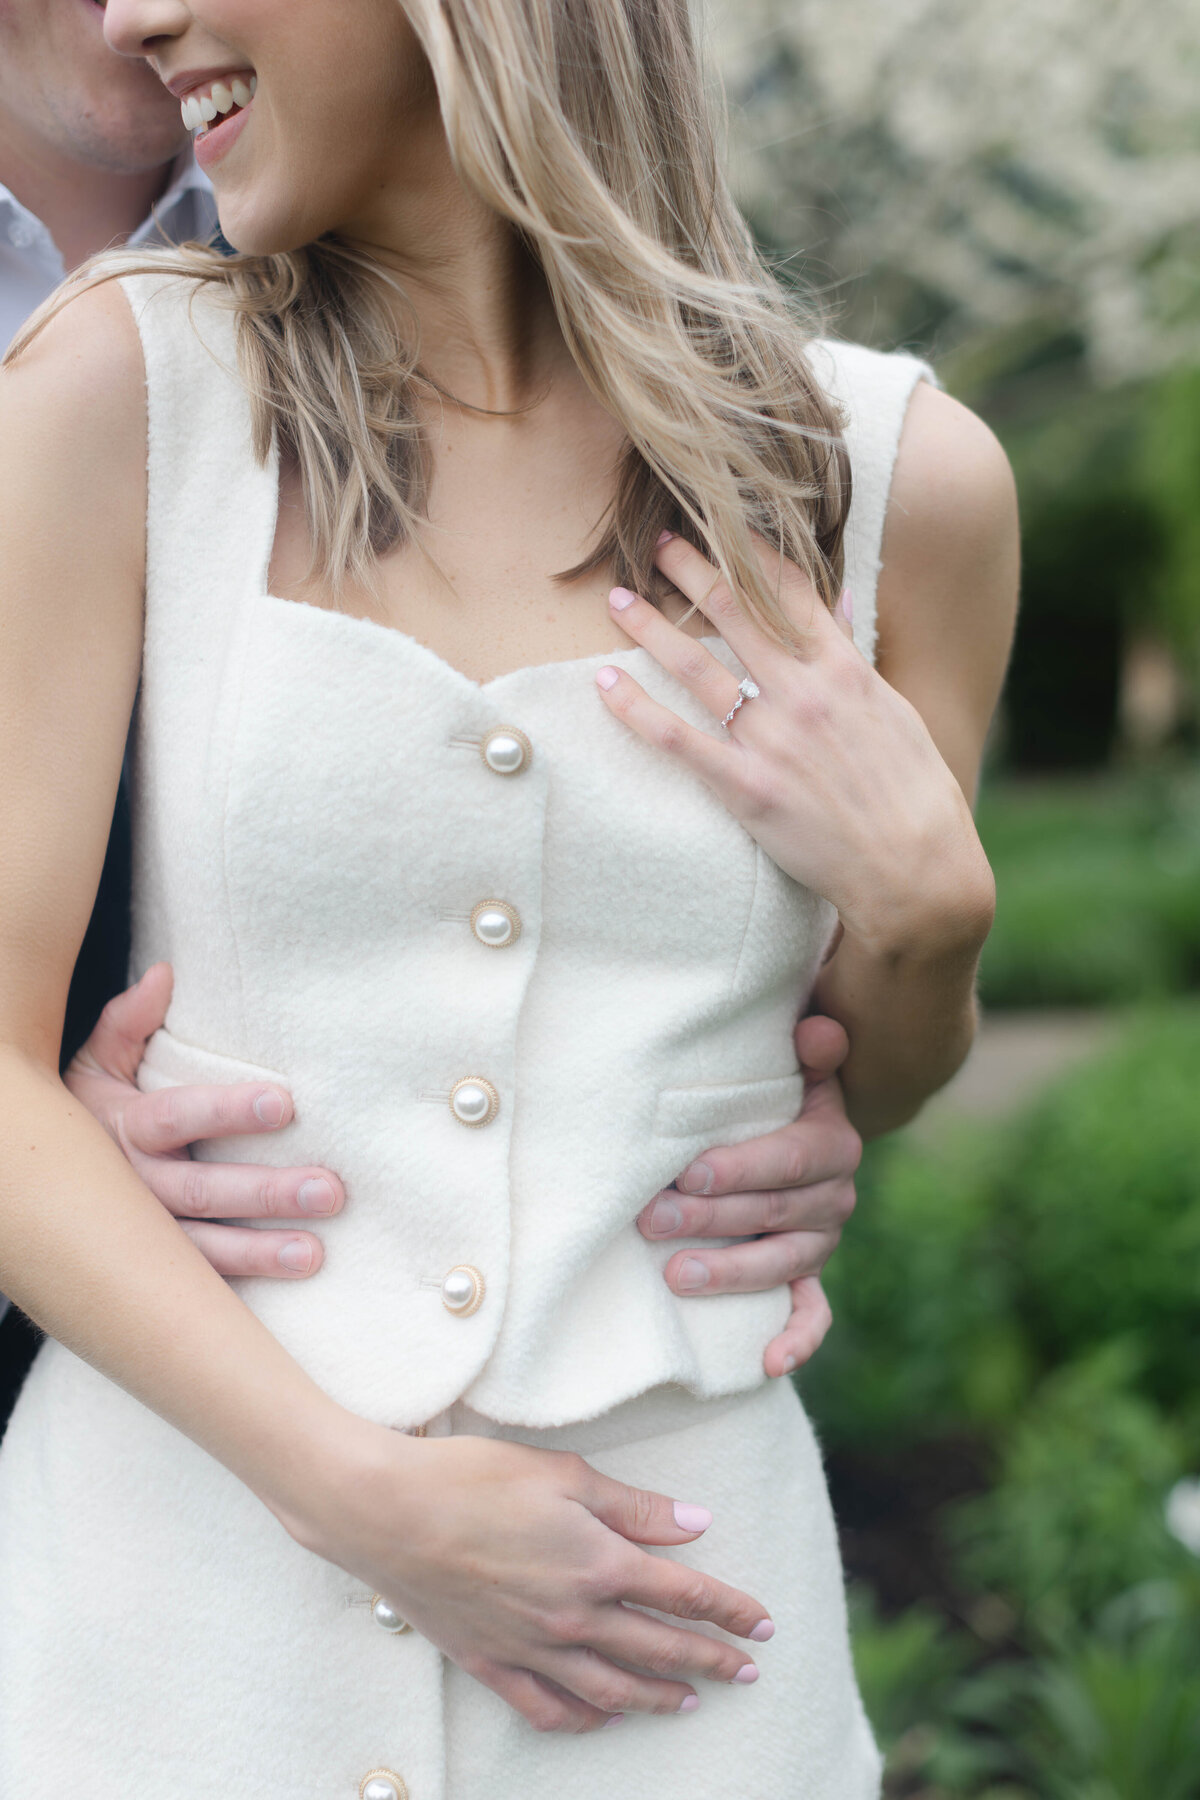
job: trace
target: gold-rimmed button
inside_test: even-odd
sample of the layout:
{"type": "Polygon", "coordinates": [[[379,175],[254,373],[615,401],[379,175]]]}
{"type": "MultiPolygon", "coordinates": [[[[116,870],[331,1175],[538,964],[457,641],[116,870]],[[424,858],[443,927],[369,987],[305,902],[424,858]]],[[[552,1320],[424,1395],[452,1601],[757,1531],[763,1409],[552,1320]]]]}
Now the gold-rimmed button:
{"type": "Polygon", "coordinates": [[[519,729],[509,726],[501,726],[494,729],[483,738],[480,748],[482,757],[489,769],[501,776],[509,776],[522,772],[528,765],[532,756],[532,746],[528,737],[519,729]]]}
{"type": "Polygon", "coordinates": [[[449,1094],[450,1109],[458,1121],[472,1128],[479,1128],[491,1123],[499,1111],[500,1099],[496,1088],[483,1077],[464,1077],[455,1083],[449,1094]]]}
{"type": "Polygon", "coordinates": [[[371,1598],[370,1607],[372,1620],[384,1631],[392,1635],[399,1635],[412,1629],[410,1625],[382,1595],[376,1594],[371,1598]]]}
{"type": "Polygon", "coordinates": [[[408,1791],[407,1786],[400,1776],[387,1769],[380,1768],[369,1771],[360,1782],[359,1794],[360,1800],[408,1800],[408,1791]]]}
{"type": "Polygon", "coordinates": [[[458,1265],[447,1273],[443,1281],[441,1291],[442,1301],[447,1310],[460,1317],[468,1317],[475,1313],[482,1304],[487,1286],[482,1273],[472,1265],[458,1265]]]}
{"type": "Polygon", "coordinates": [[[522,923],[517,910],[505,901],[490,899],[479,902],[473,909],[470,916],[471,929],[477,940],[489,947],[506,947],[516,942],[521,935],[522,923]]]}

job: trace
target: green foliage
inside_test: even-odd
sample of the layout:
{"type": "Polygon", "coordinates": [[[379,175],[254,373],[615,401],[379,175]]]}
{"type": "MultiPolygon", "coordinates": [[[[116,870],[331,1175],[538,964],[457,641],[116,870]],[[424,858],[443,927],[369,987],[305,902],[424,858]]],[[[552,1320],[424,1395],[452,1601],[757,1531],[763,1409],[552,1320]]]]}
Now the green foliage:
{"type": "MultiPolygon", "coordinates": [[[[1013,1120],[929,1147],[902,1138],[870,1148],[854,1223],[827,1274],[836,1328],[801,1384],[830,1456],[833,1483],[857,1477],[854,1546],[864,1541],[862,1471],[877,1485],[880,1533],[908,1530],[913,1469],[934,1468],[956,1445],[974,1444],[975,1492],[943,1494],[911,1543],[919,1565],[936,1569],[923,1599],[888,1610],[859,1581],[852,1595],[852,1625],[864,1697],[889,1756],[889,1795],[918,1800],[1194,1800],[1200,1793],[1200,1562],[1166,1530],[1164,1500],[1179,1477],[1200,1466],[1200,1326],[1200,1011],[1183,1008],[1140,1019],[1111,1051],[1069,1075],[1013,1120]]],[[[903,1569],[903,1548],[877,1568],[903,1569]]]]}
{"type": "Polygon", "coordinates": [[[1013,1277],[1014,1302],[1043,1363],[1075,1357],[1113,1339],[1130,1339],[1138,1344],[1145,1387],[1154,1397],[1180,1408],[1191,1400],[1200,1363],[1200,1012],[1183,1010],[1135,1026],[1112,1053],[1068,1075],[1047,1098],[1005,1133],[1005,1152],[993,1193],[998,1230],[1013,1277]]]}
{"type": "Polygon", "coordinates": [[[970,1587],[1007,1596],[1043,1638],[1094,1619],[1114,1596],[1133,1584],[1183,1575],[1188,1555],[1166,1531],[1162,1500],[1185,1467],[1179,1432],[1135,1388],[1136,1362],[1126,1345],[1114,1341],[1080,1362],[1060,1369],[1042,1383],[1005,1433],[996,1484],[990,1491],[957,1507],[950,1520],[951,1537],[959,1544],[959,1566],[970,1587]]]}
{"type": "Polygon", "coordinates": [[[1193,770],[1120,775],[1093,782],[1011,783],[985,791],[978,812],[980,833],[997,876],[997,920],[984,953],[980,988],[987,1007],[1074,1006],[1162,999],[1200,982],[1200,790],[1193,770]]]}

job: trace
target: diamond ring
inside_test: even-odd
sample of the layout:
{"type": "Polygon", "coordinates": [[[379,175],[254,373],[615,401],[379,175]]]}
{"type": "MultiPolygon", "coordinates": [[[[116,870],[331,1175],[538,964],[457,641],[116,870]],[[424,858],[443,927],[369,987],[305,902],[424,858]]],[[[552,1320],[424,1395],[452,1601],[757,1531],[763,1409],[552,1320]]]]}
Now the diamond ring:
{"type": "Polygon", "coordinates": [[[761,690],[751,677],[746,677],[739,683],[738,697],[734,705],[721,722],[723,728],[728,729],[732,721],[738,712],[747,701],[760,696],[761,690]]]}

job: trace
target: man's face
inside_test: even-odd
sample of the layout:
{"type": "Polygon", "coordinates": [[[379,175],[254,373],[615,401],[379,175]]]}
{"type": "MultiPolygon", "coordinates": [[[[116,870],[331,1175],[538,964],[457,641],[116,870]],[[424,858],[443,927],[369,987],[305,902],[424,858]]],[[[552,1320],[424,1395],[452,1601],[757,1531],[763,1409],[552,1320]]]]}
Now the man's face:
{"type": "Polygon", "coordinates": [[[141,173],[169,162],[187,141],[178,104],[145,63],[117,56],[103,39],[103,5],[94,0],[0,0],[0,112],[16,126],[26,146],[38,146],[71,160],[123,174],[141,173]]]}

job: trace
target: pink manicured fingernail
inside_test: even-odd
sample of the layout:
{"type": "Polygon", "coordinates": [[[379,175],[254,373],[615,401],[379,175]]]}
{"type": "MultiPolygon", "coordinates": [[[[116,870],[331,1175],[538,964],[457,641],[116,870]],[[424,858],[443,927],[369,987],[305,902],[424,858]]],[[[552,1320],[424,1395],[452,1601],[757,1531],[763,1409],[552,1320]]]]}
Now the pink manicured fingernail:
{"type": "Polygon", "coordinates": [[[687,1291],[697,1291],[708,1285],[711,1279],[711,1272],[707,1266],[695,1258],[686,1258],[680,1266],[676,1276],[676,1288],[687,1291]]]}
{"type": "Polygon", "coordinates": [[[276,1090],[265,1090],[254,1100],[252,1109],[257,1119],[265,1126],[273,1128],[282,1124],[286,1108],[283,1098],[276,1090]]]}
{"type": "Polygon", "coordinates": [[[311,1245],[301,1240],[293,1240],[283,1246],[278,1253],[278,1261],[285,1268],[292,1272],[301,1273],[308,1273],[311,1269],[313,1254],[311,1245]]]}
{"type": "Polygon", "coordinates": [[[614,686],[619,676],[619,671],[611,666],[605,666],[598,671],[595,678],[598,686],[603,690],[607,691],[614,686]]]}
{"type": "Polygon", "coordinates": [[[685,1192],[693,1194],[707,1194],[711,1189],[714,1179],[713,1169],[701,1160],[690,1165],[678,1179],[677,1186],[685,1192]]]}
{"type": "Polygon", "coordinates": [[[609,597],[609,603],[613,610],[622,611],[626,609],[639,597],[631,591],[620,587],[616,587],[611,590],[609,597]]]}
{"type": "Polygon", "coordinates": [[[618,1713],[611,1716],[606,1720],[603,1728],[618,1725],[622,1722],[625,1716],[623,1713],[618,1713]]]}
{"type": "Polygon", "coordinates": [[[794,1371],[797,1366],[797,1359],[794,1354],[788,1353],[783,1360],[783,1374],[789,1374],[794,1371]]]}
{"type": "Polygon", "coordinates": [[[297,1194],[298,1204],[303,1211],[312,1214],[330,1214],[333,1210],[337,1200],[330,1184],[322,1178],[311,1178],[302,1183],[297,1194]]]}
{"type": "Polygon", "coordinates": [[[775,1635],[775,1627],[772,1621],[768,1619],[764,1619],[747,1634],[750,1641],[763,1642],[770,1640],[775,1635]]]}
{"type": "Polygon", "coordinates": [[[840,605],[844,616],[848,622],[852,624],[854,616],[854,604],[852,590],[847,586],[842,591],[840,598],[840,605]]]}
{"type": "Polygon", "coordinates": [[[700,1532],[705,1530],[711,1525],[713,1516],[709,1510],[701,1506],[686,1503],[676,1502],[673,1507],[675,1522],[680,1529],[690,1532],[700,1532]]]}
{"type": "Polygon", "coordinates": [[[684,1699],[677,1710],[680,1713],[689,1713],[698,1709],[700,1705],[700,1700],[698,1696],[694,1694],[689,1694],[684,1699]]]}
{"type": "Polygon", "coordinates": [[[678,1204],[671,1200],[659,1199],[652,1205],[648,1221],[650,1232],[655,1235],[667,1235],[678,1230],[683,1222],[682,1212],[678,1204]]]}
{"type": "Polygon", "coordinates": [[[659,535],[656,541],[656,547],[661,547],[668,542],[671,541],[676,534],[669,530],[664,529],[659,535]]]}
{"type": "Polygon", "coordinates": [[[760,1673],[754,1664],[750,1663],[741,1668],[733,1679],[736,1684],[751,1684],[757,1681],[760,1673]]]}

